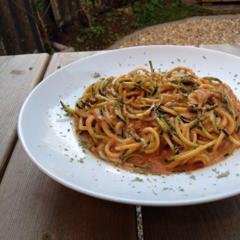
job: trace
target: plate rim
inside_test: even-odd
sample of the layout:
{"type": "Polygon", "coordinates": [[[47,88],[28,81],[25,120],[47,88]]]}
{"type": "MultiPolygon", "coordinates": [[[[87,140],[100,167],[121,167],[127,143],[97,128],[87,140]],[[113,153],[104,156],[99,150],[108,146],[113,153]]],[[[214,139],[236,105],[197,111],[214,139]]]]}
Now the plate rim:
{"type": "Polygon", "coordinates": [[[57,176],[39,163],[33,155],[30,150],[25,141],[24,135],[24,131],[21,125],[25,109],[28,103],[32,96],[46,81],[50,81],[51,77],[60,71],[63,71],[73,65],[78,63],[95,57],[101,55],[107,55],[113,52],[120,52],[132,49],[160,48],[175,48],[200,49],[206,52],[215,53],[235,58],[240,61],[240,57],[232,54],[213,49],[209,49],[202,47],[192,46],[170,45],[142,45],[132,47],[110,50],[106,50],[100,51],[92,55],[84,57],[70,63],[48,75],[48,76],[44,78],[31,90],[26,98],[23,103],[18,116],[17,131],[18,136],[22,146],[25,152],[34,164],[44,173],[49,177],[53,179],[64,186],[81,193],[86,194],[86,195],[104,200],[127,204],[135,205],[150,206],[160,206],[164,207],[175,206],[180,206],[193,205],[221,200],[222,199],[229,198],[234,196],[240,194],[240,187],[228,192],[214,194],[209,197],[209,195],[188,200],[189,199],[172,200],[168,201],[154,200],[144,200],[130,199],[122,197],[116,197],[109,194],[103,194],[100,192],[89,190],[78,185],[72,183],[57,176]]]}

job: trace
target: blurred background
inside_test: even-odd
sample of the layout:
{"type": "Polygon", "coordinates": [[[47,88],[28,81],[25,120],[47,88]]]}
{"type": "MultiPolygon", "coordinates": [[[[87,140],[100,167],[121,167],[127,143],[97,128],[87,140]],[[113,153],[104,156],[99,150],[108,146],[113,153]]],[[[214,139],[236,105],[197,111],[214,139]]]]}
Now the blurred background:
{"type": "MultiPolygon", "coordinates": [[[[175,29],[171,28],[164,31],[176,31],[163,42],[164,37],[160,28],[154,29],[150,32],[145,27],[153,25],[160,24],[196,16],[222,15],[220,20],[226,23],[221,26],[221,23],[215,21],[213,31],[218,30],[217,34],[222,35],[225,31],[227,39],[233,32],[234,36],[231,42],[235,43],[240,40],[238,37],[240,32],[239,18],[240,8],[240,1],[234,0],[230,1],[226,0],[201,0],[141,0],[137,1],[131,0],[0,0],[0,55],[31,53],[44,52],[52,53],[56,51],[64,51],[68,52],[75,51],[99,50],[108,48],[129,46],[118,40],[138,30],[143,29],[137,42],[131,45],[144,44],[181,44],[182,42],[174,41],[175,36],[184,34],[187,39],[193,34],[194,30],[199,28],[198,23],[190,23],[186,32],[181,32],[181,25],[177,25],[175,29]],[[237,14],[235,18],[230,19],[233,23],[232,30],[228,30],[229,23],[226,20],[225,14],[237,14]],[[146,40],[139,41],[140,37],[142,39],[159,39],[154,41],[146,40]]],[[[212,20],[210,18],[210,23],[202,23],[206,31],[209,32],[208,27],[212,20]]],[[[203,30],[197,30],[198,37],[200,38],[203,30]]],[[[221,39],[215,42],[220,43],[225,41],[221,39]]],[[[192,43],[185,40],[186,45],[192,43]]]]}

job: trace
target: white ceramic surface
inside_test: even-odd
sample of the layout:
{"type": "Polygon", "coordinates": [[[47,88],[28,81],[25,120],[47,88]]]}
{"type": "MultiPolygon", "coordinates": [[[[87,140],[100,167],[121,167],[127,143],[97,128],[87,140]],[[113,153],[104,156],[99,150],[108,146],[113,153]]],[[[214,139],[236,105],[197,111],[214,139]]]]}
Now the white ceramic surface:
{"type": "Polygon", "coordinates": [[[45,173],[60,183],[77,191],[99,198],[125,203],[158,206],[169,206],[186,205],[207,202],[228,197],[240,193],[240,150],[226,160],[216,165],[189,173],[174,174],[166,176],[149,176],[128,172],[117,168],[96,158],[87,152],[82,151],[74,134],[69,117],[65,116],[59,105],[59,99],[73,107],[77,98],[82,95],[84,88],[97,80],[93,73],[100,73],[101,77],[121,74],[139,66],[148,66],[148,61],[152,60],[155,69],[163,71],[180,65],[192,68],[201,76],[214,76],[229,84],[237,95],[240,96],[240,58],[220,52],[193,47],[167,46],[144,46],[117,50],[92,56],[75,62],[50,75],[31,92],[21,109],[18,125],[18,133],[26,152],[36,165],[45,173]]]}

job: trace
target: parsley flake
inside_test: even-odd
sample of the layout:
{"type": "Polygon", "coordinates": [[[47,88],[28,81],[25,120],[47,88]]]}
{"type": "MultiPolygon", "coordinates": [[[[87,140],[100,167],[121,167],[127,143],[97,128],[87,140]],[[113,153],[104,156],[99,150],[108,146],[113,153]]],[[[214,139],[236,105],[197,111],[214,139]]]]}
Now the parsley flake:
{"type": "Polygon", "coordinates": [[[231,174],[230,173],[229,171],[226,171],[218,175],[217,176],[218,179],[222,178],[227,177],[231,174]]]}
{"type": "Polygon", "coordinates": [[[143,182],[143,179],[138,177],[137,177],[133,179],[132,182],[143,182]]]}

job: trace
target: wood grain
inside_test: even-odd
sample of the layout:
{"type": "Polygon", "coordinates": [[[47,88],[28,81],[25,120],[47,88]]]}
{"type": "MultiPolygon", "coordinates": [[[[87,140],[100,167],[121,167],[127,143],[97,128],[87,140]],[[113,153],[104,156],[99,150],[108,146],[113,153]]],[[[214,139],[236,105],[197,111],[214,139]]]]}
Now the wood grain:
{"type": "Polygon", "coordinates": [[[33,86],[38,82],[43,75],[49,56],[46,54],[40,54],[36,55],[30,54],[32,55],[28,55],[10,56],[0,57],[0,103],[0,113],[1,111],[0,123],[0,176],[11,151],[13,147],[13,144],[16,140],[16,127],[17,119],[19,112],[21,106],[28,93],[33,86]]]}
{"type": "MultiPolygon", "coordinates": [[[[235,240],[240,239],[240,230],[239,226],[240,218],[240,196],[213,203],[187,207],[157,208],[143,207],[143,220],[144,240],[151,240],[165,239],[169,240],[181,239],[188,240],[210,240],[214,239],[223,240],[235,240]]],[[[240,46],[220,45],[202,45],[201,47],[223,51],[240,56],[240,46]]]]}
{"type": "Polygon", "coordinates": [[[55,53],[52,57],[52,58],[46,71],[45,76],[47,76],[52,73],[64,66],[75,61],[84,57],[90,56],[97,53],[104,52],[102,51],[97,52],[91,51],[87,51],[85,52],[80,52],[62,53],[55,53]]]}
{"type": "Polygon", "coordinates": [[[29,240],[35,239],[74,240],[82,239],[91,240],[108,240],[136,239],[135,208],[131,206],[108,202],[86,196],[66,188],[50,179],[37,168],[26,155],[19,142],[8,165],[6,173],[0,186],[0,240],[18,239],[29,240]]]}
{"type": "Polygon", "coordinates": [[[213,203],[194,206],[184,207],[148,208],[144,206],[143,212],[144,240],[156,240],[160,239],[175,240],[177,239],[182,240],[233,240],[238,240],[240,233],[239,225],[240,217],[240,197],[237,197],[213,203]]]}
{"type": "MultiPolygon", "coordinates": [[[[87,240],[108,240],[136,239],[136,230],[135,207],[131,206],[108,202],[86,196],[66,188],[52,180],[38,169],[26,155],[22,148],[21,144],[18,142],[9,163],[0,187],[0,240],[18,239],[29,240],[35,239],[52,240],[76,240],[80,239],[87,240]]],[[[58,66],[63,66],[68,63],[83,56],[81,53],[72,53],[68,54],[64,57],[65,53],[54,55],[47,71],[46,76],[56,70],[58,66]]]]}

